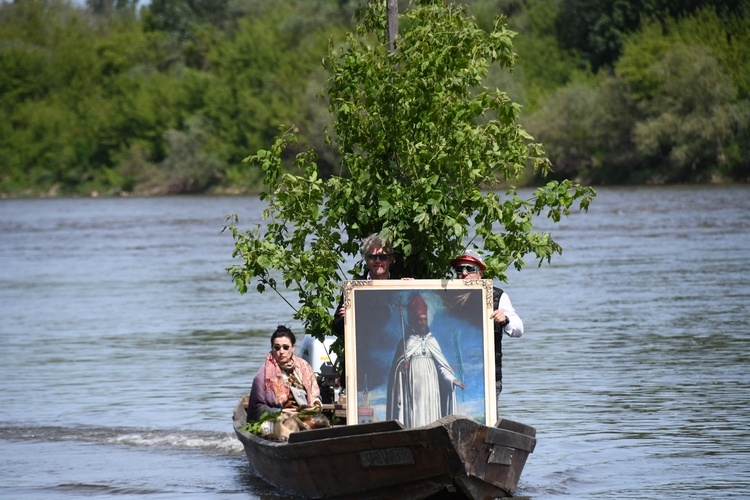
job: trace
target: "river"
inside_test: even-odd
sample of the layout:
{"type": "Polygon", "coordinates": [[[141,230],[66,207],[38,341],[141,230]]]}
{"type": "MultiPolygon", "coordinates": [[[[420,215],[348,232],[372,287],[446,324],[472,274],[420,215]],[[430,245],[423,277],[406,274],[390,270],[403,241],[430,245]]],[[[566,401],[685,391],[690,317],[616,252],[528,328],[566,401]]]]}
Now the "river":
{"type": "MultiPolygon", "coordinates": [[[[271,293],[238,295],[224,269],[232,262],[233,239],[222,229],[226,215],[236,211],[244,228],[259,221],[263,205],[257,197],[169,197],[153,198],[0,200],[0,496],[7,498],[287,498],[253,474],[231,429],[231,413],[236,400],[248,390],[277,322],[301,331],[283,300],[271,293]]],[[[561,498],[736,498],[750,496],[750,319],[750,187],[746,186],[601,188],[588,213],[574,213],[555,226],[541,219],[565,251],[539,268],[531,258],[523,272],[510,271],[508,283],[499,283],[509,294],[527,329],[524,337],[504,341],[504,386],[498,415],[537,427],[538,443],[523,472],[517,495],[534,500],[561,498]]]]}

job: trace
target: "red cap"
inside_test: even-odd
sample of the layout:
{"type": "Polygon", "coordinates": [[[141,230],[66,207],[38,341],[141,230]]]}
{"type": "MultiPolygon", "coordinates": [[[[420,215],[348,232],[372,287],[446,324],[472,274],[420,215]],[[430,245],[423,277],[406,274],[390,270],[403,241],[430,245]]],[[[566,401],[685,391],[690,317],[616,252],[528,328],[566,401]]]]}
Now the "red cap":
{"type": "Polygon", "coordinates": [[[409,314],[410,316],[414,316],[427,315],[427,304],[419,293],[416,293],[411,299],[408,306],[409,314]]]}
{"type": "Polygon", "coordinates": [[[486,271],[486,267],[481,257],[477,252],[472,249],[467,249],[462,255],[450,261],[450,266],[455,267],[459,261],[469,261],[474,263],[479,266],[482,271],[486,271]]]}

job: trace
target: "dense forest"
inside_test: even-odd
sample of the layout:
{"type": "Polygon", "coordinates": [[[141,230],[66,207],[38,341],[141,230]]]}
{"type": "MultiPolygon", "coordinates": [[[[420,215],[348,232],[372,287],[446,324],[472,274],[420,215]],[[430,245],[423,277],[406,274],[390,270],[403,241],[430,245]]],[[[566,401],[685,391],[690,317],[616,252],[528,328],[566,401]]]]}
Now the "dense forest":
{"type": "MultiPolygon", "coordinates": [[[[326,128],[332,121],[323,91],[328,77],[321,61],[352,27],[362,0],[154,0],[142,7],[134,0],[18,0],[0,3],[0,196],[100,195],[252,192],[260,186],[259,171],[241,162],[245,157],[269,146],[282,127],[296,126],[300,149],[311,144],[318,152],[321,172],[337,173],[336,149],[325,144],[326,128]]],[[[518,57],[514,69],[491,70],[487,85],[504,91],[522,106],[521,123],[545,148],[554,169],[552,176],[595,184],[749,182],[750,172],[750,0],[462,0],[482,28],[490,31],[498,15],[516,34],[512,42],[518,57]]],[[[531,186],[539,181],[530,172],[523,181],[531,186]]],[[[408,10],[410,2],[401,0],[399,8],[408,10]]]]}

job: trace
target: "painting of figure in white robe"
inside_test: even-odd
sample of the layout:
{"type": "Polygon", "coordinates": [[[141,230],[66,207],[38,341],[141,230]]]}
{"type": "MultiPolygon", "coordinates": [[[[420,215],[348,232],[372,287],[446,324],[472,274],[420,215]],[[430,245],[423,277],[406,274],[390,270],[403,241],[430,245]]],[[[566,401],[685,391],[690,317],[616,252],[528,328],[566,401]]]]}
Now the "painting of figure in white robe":
{"type": "Polygon", "coordinates": [[[462,280],[384,280],[350,282],[345,294],[350,310],[346,317],[346,323],[347,419],[351,424],[395,419],[408,428],[428,425],[447,415],[462,415],[482,423],[495,420],[497,412],[493,378],[493,333],[490,319],[492,294],[491,281],[483,280],[473,283],[462,280]]]}
{"type": "Polygon", "coordinates": [[[456,378],[453,370],[443,354],[436,338],[429,332],[428,307],[421,294],[415,292],[407,306],[407,319],[401,341],[397,344],[388,382],[387,418],[401,421],[406,428],[423,426],[433,422],[444,416],[454,414],[456,407],[456,388],[465,389],[464,383],[456,378]]]}

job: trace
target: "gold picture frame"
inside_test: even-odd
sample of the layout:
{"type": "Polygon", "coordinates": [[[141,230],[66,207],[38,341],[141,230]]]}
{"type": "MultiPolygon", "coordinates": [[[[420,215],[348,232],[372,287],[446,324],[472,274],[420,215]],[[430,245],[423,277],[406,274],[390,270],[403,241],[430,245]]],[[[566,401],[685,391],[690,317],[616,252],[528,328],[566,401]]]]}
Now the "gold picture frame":
{"type": "Polygon", "coordinates": [[[408,427],[426,425],[447,414],[461,414],[486,425],[493,425],[497,419],[497,406],[495,387],[494,326],[490,316],[493,306],[492,280],[357,280],[344,282],[347,425],[395,419],[408,427]],[[411,323],[418,324],[417,315],[421,311],[426,317],[430,335],[419,334],[411,323]],[[431,360],[437,374],[427,367],[425,359],[431,360]],[[464,386],[448,381],[452,377],[464,386]]]}

